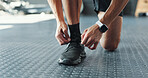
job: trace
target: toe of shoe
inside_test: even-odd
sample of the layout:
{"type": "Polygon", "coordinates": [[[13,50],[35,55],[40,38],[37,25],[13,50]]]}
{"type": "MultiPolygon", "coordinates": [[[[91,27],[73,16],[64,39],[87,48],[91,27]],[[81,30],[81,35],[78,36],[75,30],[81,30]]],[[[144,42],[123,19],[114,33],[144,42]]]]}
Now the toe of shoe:
{"type": "Polygon", "coordinates": [[[63,59],[59,58],[58,62],[59,64],[70,65],[76,65],[80,63],[81,61],[82,60],[77,60],[73,61],[69,59],[63,59]]]}

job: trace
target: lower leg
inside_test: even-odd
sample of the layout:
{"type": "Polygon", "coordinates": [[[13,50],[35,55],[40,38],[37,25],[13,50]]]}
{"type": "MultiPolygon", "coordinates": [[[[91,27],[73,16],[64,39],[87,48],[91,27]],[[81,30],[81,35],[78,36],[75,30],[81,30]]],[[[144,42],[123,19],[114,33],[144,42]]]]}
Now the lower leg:
{"type": "Polygon", "coordinates": [[[82,0],[62,0],[63,5],[64,9],[68,24],[70,31],[71,42],[72,41],[82,42],[81,41],[81,35],[79,27],[79,21],[80,11],[82,0]]]}
{"type": "Polygon", "coordinates": [[[79,18],[80,14],[81,0],[62,0],[65,12],[65,13],[67,20],[70,32],[70,36],[71,40],[70,43],[66,49],[62,54],[60,58],[59,59],[59,64],[70,65],[76,65],[82,62],[82,58],[86,56],[86,54],[84,50],[84,46],[80,44],[81,40],[81,36],[79,26],[79,18]]]}
{"type": "Polygon", "coordinates": [[[62,0],[63,5],[65,14],[67,19],[67,21],[69,25],[78,24],[79,22],[80,10],[82,2],[82,0],[62,0]]]}
{"type": "MultiPolygon", "coordinates": [[[[109,29],[108,31],[103,34],[101,39],[100,42],[101,46],[107,50],[112,51],[116,49],[117,48],[120,41],[121,30],[122,26],[122,20],[123,20],[121,16],[117,16],[119,17],[116,17],[114,21],[110,24],[109,29]]],[[[100,12],[101,13],[97,15],[99,16],[97,17],[102,18],[104,14],[104,12],[100,12]]]]}

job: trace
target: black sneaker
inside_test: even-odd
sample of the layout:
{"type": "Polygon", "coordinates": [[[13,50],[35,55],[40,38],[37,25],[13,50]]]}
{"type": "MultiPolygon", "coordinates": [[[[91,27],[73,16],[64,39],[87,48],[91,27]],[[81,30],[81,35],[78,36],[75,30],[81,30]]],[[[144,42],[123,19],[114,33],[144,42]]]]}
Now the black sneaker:
{"type": "Polygon", "coordinates": [[[82,59],[82,58],[86,57],[86,54],[84,50],[84,46],[82,44],[75,42],[70,42],[70,43],[63,53],[62,54],[58,61],[59,64],[70,65],[76,65],[80,63],[81,63],[82,59]]]}

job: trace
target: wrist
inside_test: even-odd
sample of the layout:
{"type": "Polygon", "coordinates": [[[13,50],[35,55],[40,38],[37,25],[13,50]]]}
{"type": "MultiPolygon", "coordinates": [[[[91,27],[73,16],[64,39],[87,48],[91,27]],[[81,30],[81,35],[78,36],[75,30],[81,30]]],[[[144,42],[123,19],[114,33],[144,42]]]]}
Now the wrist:
{"type": "Polygon", "coordinates": [[[59,26],[63,24],[66,24],[64,20],[59,21],[58,19],[57,21],[57,25],[59,26]]]}
{"type": "Polygon", "coordinates": [[[108,29],[108,27],[104,24],[98,20],[96,23],[100,32],[105,33],[108,29]]]}
{"type": "Polygon", "coordinates": [[[100,28],[98,24],[96,24],[94,25],[98,28],[96,29],[100,31],[98,32],[101,34],[103,34],[100,30],[100,28]]]}
{"type": "Polygon", "coordinates": [[[100,22],[104,24],[108,27],[110,24],[111,23],[107,20],[104,20],[103,18],[99,20],[101,21],[100,22]]]}

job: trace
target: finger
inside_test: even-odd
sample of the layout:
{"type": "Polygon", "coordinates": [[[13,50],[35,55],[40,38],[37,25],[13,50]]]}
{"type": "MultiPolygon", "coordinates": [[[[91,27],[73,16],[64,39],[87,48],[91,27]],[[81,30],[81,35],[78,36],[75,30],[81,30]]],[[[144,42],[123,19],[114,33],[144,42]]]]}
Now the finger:
{"type": "Polygon", "coordinates": [[[61,45],[65,44],[64,43],[64,41],[63,41],[59,38],[57,38],[58,43],[61,45]]]}
{"type": "Polygon", "coordinates": [[[82,41],[84,37],[86,32],[87,32],[87,28],[86,30],[84,30],[83,34],[81,36],[81,41],[82,41]]]}
{"type": "Polygon", "coordinates": [[[61,45],[68,43],[69,41],[64,38],[63,34],[62,34],[58,36],[57,39],[61,45]]]}
{"type": "Polygon", "coordinates": [[[68,43],[69,41],[66,39],[65,38],[63,33],[60,38],[64,43],[68,43]]]}
{"type": "Polygon", "coordinates": [[[95,42],[96,41],[92,41],[88,46],[89,49],[92,47],[95,42]]]}
{"type": "Polygon", "coordinates": [[[62,45],[64,44],[64,41],[60,40],[58,40],[59,44],[62,45]]]}
{"type": "Polygon", "coordinates": [[[93,40],[92,40],[91,36],[87,41],[85,45],[85,46],[89,47],[87,46],[93,42],[91,41],[95,41],[93,40]]]}
{"type": "Polygon", "coordinates": [[[81,41],[82,41],[85,35],[85,34],[84,32],[81,36],[81,41]]]}
{"type": "Polygon", "coordinates": [[[94,43],[93,47],[90,47],[91,51],[92,50],[96,49],[99,42],[95,42],[97,43],[94,43]]]}
{"type": "Polygon", "coordinates": [[[64,29],[63,32],[65,36],[64,38],[65,38],[69,41],[70,41],[70,37],[69,37],[67,29],[64,29]]]}
{"type": "Polygon", "coordinates": [[[86,43],[88,39],[88,35],[86,34],[85,34],[83,39],[81,43],[82,44],[86,44],[86,43]]]}

